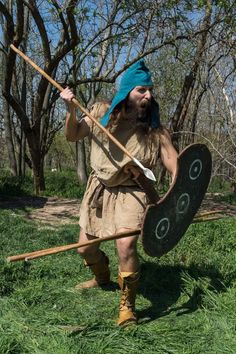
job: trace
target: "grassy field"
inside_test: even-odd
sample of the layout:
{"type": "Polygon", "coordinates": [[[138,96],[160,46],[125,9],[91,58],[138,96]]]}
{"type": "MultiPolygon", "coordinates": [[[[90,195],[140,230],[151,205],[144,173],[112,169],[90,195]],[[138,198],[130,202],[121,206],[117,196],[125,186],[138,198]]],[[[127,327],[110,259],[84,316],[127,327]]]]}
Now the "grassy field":
{"type": "Polygon", "coordinates": [[[110,257],[113,283],[109,290],[92,289],[75,292],[74,285],[90,276],[89,270],[85,269],[82,260],[74,250],[28,262],[6,263],[6,257],[10,255],[76,242],[78,233],[78,226],[74,224],[59,226],[54,230],[49,228],[40,228],[32,221],[25,220],[20,210],[8,210],[0,209],[0,247],[1,251],[0,266],[0,353],[25,353],[68,354],[82,353],[86,354],[103,353],[109,354],[138,353],[205,354],[236,353],[236,314],[235,310],[236,286],[236,219],[230,218],[212,222],[191,225],[187,233],[175,249],[160,259],[152,258],[144,254],[141,244],[139,244],[139,251],[142,264],[142,279],[137,298],[137,310],[140,324],[124,329],[118,328],[115,323],[118,311],[118,305],[120,293],[116,284],[117,270],[117,257],[113,242],[103,243],[102,247],[110,257]]]}

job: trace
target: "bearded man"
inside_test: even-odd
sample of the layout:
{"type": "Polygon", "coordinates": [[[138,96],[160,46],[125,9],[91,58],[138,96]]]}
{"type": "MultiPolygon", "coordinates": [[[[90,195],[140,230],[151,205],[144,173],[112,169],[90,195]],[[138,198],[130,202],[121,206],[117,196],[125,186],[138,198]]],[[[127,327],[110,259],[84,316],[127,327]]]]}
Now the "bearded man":
{"type": "MultiPolygon", "coordinates": [[[[62,99],[66,102],[68,110],[66,118],[65,131],[66,136],[69,141],[76,141],[90,135],[91,139],[91,165],[92,171],[88,181],[81,207],[80,218],[80,242],[85,242],[89,240],[141,228],[144,212],[148,202],[146,194],[135,181],[133,177],[133,163],[86,115],[78,122],[76,118],[76,110],[74,104],[70,101],[75,97],[70,89],[66,88],[61,94],[62,99]]],[[[124,74],[121,80],[119,89],[110,105],[104,102],[96,103],[91,110],[91,114],[100,121],[129,152],[147,168],[154,170],[159,157],[174,179],[177,167],[177,153],[172,144],[170,136],[167,130],[161,126],[159,115],[159,107],[152,94],[153,86],[150,72],[142,59],[131,66],[124,74]]],[[[138,235],[115,240],[119,259],[118,282],[122,291],[119,309],[119,316],[117,324],[121,326],[137,322],[137,317],[135,311],[135,301],[140,273],[139,257],[137,251],[137,245],[138,235]]],[[[109,259],[97,244],[77,249],[78,253],[82,256],[86,264],[91,270],[94,275],[93,279],[77,285],[77,289],[96,287],[108,284],[110,280],[109,259]]]]}

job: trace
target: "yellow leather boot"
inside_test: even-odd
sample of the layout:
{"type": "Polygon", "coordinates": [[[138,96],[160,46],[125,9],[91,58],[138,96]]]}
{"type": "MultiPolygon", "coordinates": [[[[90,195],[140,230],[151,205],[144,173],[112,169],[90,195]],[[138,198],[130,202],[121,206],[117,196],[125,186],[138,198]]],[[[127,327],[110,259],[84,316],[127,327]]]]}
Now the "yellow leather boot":
{"type": "Polygon", "coordinates": [[[125,326],[131,324],[135,324],[137,323],[137,319],[135,311],[135,303],[136,295],[138,284],[139,276],[139,272],[120,272],[118,278],[118,282],[120,287],[122,291],[121,300],[120,298],[119,317],[117,323],[120,326],[125,326]]]}
{"type": "Polygon", "coordinates": [[[93,279],[77,284],[75,287],[77,290],[89,288],[100,287],[98,286],[109,284],[110,280],[109,259],[104,252],[101,251],[101,257],[98,262],[97,262],[93,264],[88,264],[85,260],[85,265],[89,267],[92,272],[95,276],[93,279]]]}

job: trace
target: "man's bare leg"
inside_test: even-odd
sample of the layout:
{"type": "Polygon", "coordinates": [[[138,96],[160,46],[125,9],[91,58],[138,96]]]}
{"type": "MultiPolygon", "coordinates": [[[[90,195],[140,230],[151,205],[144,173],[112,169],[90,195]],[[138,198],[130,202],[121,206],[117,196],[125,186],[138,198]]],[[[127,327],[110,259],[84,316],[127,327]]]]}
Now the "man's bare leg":
{"type": "MultiPolygon", "coordinates": [[[[139,268],[139,260],[137,250],[137,246],[138,236],[129,236],[131,237],[126,237],[116,240],[116,244],[119,258],[119,270],[122,272],[136,272],[139,268]]],[[[130,229],[126,228],[122,228],[117,231],[117,233],[130,231],[130,229]]]]}
{"type": "MultiPolygon", "coordinates": [[[[85,246],[77,249],[77,251],[81,256],[83,258],[90,264],[91,263],[96,263],[99,259],[101,256],[101,251],[99,250],[100,244],[101,243],[97,243],[97,244],[85,246]]],[[[80,230],[79,243],[85,243],[91,240],[97,239],[97,237],[88,234],[82,229],[80,230]]]]}

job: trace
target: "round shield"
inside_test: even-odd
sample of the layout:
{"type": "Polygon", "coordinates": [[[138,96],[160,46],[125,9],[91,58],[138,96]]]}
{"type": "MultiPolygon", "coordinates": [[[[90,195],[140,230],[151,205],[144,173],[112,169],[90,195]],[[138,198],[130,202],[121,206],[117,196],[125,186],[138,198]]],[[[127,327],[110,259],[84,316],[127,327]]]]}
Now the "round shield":
{"type": "Polygon", "coordinates": [[[178,158],[178,172],[174,182],[169,190],[163,198],[159,200],[157,204],[148,206],[145,213],[142,229],[142,241],[145,252],[150,256],[155,256],[159,257],[170,251],[179,241],[184,234],[191,223],[193,218],[200,206],[208,186],[210,179],[212,163],[211,154],[206,145],[202,144],[191,144],[181,152],[178,158]]]}

